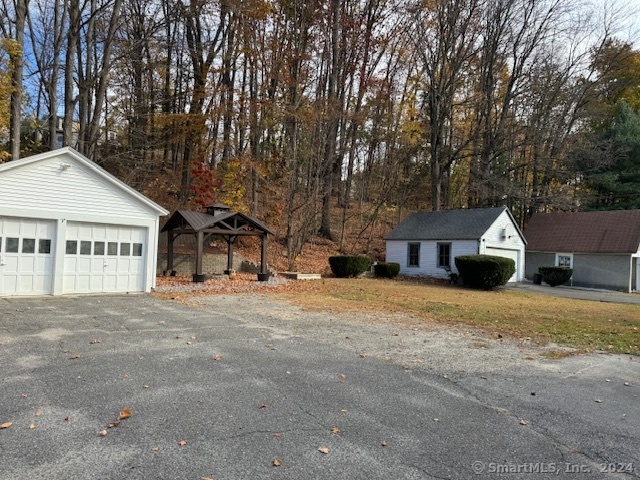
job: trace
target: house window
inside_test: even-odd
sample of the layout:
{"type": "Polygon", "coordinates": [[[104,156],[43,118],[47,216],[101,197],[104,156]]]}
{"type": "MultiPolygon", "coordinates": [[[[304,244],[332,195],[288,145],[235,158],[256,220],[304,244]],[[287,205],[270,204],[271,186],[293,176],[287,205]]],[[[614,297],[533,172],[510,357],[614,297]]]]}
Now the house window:
{"type": "Polygon", "coordinates": [[[420,243],[408,243],[408,254],[407,267],[420,267],[420,243]]]}
{"type": "Polygon", "coordinates": [[[437,260],[437,266],[440,268],[449,268],[451,265],[451,243],[437,243],[437,251],[438,255],[437,260]]]}
{"type": "Polygon", "coordinates": [[[556,266],[573,268],[573,254],[559,253],[557,254],[556,255],[556,266]]]}

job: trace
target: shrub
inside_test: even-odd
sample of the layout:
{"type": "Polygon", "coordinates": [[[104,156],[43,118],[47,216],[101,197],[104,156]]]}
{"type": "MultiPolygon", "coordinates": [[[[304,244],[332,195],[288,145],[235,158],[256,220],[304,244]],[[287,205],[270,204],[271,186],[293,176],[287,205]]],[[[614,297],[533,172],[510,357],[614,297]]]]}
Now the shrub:
{"type": "Polygon", "coordinates": [[[464,284],[474,288],[485,289],[489,289],[506,284],[515,272],[515,264],[514,260],[498,256],[484,255],[467,255],[455,257],[455,264],[463,279],[464,284]]]}
{"type": "Polygon", "coordinates": [[[570,267],[551,266],[543,266],[539,268],[539,272],[542,276],[542,280],[548,284],[553,287],[560,285],[566,282],[571,278],[573,271],[570,267]]]}
{"type": "Polygon", "coordinates": [[[355,277],[367,271],[371,265],[371,261],[369,257],[365,255],[359,255],[355,256],[332,256],[328,259],[332,271],[335,276],[341,278],[355,277]]]}
{"type": "Polygon", "coordinates": [[[378,262],[374,267],[374,272],[377,277],[388,278],[394,278],[399,274],[400,270],[400,264],[392,262],[378,262]]]}

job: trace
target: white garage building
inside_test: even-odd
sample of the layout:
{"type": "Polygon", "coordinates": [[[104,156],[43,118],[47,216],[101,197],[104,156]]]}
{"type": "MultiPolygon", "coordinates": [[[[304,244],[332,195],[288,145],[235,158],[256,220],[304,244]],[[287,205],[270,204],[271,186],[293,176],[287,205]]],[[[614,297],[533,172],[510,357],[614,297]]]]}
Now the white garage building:
{"type": "Polygon", "coordinates": [[[496,208],[486,208],[413,212],[385,237],[386,243],[386,261],[399,263],[401,268],[400,273],[409,276],[421,276],[441,278],[449,278],[449,272],[458,273],[455,263],[455,257],[465,255],[482,254],[506,257],[514,260],[516,269],[509,282],[523,281],[525,269],[525,238],[508,208],[504,207],[496,208]]]}
{"type": "Polygon", "coordinates": [[[71,148],[61,149],[10,162],[0,165],[0,296],[29,295],[54,295],[88,293],[147,292],[155,285],[159,217],[168,214],[166,210],[113,176],[71,148]]]}

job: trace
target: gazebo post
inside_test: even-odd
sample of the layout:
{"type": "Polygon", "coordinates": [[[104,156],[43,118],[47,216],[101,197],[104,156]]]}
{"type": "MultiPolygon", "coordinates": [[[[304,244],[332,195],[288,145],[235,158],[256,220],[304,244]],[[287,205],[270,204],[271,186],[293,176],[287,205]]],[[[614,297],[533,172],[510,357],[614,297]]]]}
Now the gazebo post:
{"type": "Polygon", "coordinates": [[[229,236],[226,238],[228,245],[227,266],[227,270],[225,273],[229,274],[232,272],[233,268],[233,244],[235,240],[235,236],[229,236]]]}
{"type": "Polygon", "coordinates": [[[175,275],[174,268],[174,239],[175,239],[171,230],[167,230],[167,235],[168,240],[167,247],[167,271],[171,276],[175,275]]]}
{"type": "Polygon", "coordinates": [[[205,278],[202,272],[203,268],[203,250],[204,238],[203,231],[197,231],[197,245],[196,268],[196,272],[193,276],[193,282],[198,283],[204,282],[205,278]]]}
{"type": "Polygon", "coordinates": [[[260,270],[262,274],[266,274],[268,273],[267,268],[267,235],[262,233],[261,238],[261,268],[260,270]]]}

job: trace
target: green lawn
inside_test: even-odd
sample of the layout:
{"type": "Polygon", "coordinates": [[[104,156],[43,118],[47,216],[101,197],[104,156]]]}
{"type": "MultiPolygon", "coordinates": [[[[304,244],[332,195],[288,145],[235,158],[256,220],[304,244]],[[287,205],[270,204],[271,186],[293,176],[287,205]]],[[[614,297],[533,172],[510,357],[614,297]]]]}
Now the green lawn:
{"type": "Polygon", "coordinates": [[[306,308],[315,310],[360,311],[366,310],[410,312],[428,322],[459,324],[463,323],[501,334],[519,337],[531,337],[541,341],[549,341],[570,346],[585,351],[600,349],[616,353],[640,355],[640,305],[628,305],[569,299],[508,290],[479,291],[457,287],[434,285],[409,280],[357,279],[328,278],[320,281],[297,282],[289,291],[277,292],[278,296],[306,308]]]}

